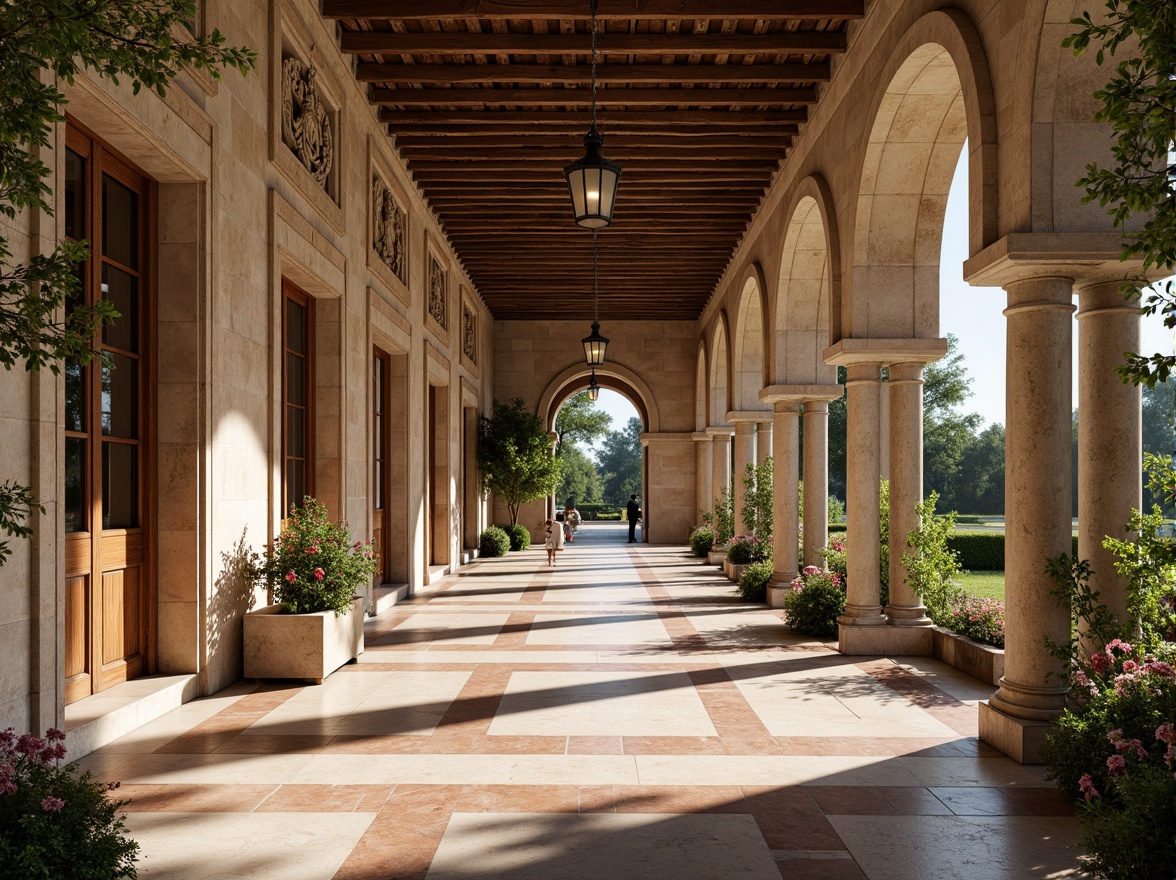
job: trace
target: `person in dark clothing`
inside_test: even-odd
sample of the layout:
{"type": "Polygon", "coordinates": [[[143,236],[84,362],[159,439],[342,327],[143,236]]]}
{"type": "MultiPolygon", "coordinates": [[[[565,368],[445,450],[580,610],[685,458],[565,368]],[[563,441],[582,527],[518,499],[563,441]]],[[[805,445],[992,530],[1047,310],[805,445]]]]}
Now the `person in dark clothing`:
{"type": "Polygon", "coordinates": [[[635,531],[637,522],[641,517],[641,508],[637,498],[636,494],[632,494],[626,506],[629,532],[628,543],[636,543],[635,531]]]}

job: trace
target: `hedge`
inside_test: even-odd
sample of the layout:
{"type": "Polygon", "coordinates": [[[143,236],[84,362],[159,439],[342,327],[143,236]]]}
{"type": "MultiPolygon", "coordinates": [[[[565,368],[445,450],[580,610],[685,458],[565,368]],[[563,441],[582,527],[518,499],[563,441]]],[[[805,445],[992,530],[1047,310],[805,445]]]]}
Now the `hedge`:
{"type": "Polygon", "coordinates": [[[614,505],[600,504],[581,504],[576,507],[583,521],[612,520],[620,519],[621,509],[614,505]]]}
{"type": "MultiPolygon", "coordinates": [[[[961,568],[968,571],[1005,571],[1005,533],[957,532],[948,537],[948,548],[957,553],[961,568]]],[[[845,524],[829,524],[829,533],[845,532],[845,524]]],[[[1077,558],[1077,536],[1072,541],[1071,554],[1077,558]]]]}

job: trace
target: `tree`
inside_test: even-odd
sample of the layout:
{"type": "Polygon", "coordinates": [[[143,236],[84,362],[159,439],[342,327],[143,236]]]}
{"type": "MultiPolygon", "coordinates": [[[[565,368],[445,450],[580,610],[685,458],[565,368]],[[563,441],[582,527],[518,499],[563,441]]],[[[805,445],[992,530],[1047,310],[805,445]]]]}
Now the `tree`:
{"type": "MultiPolygon", "coordinates": [[[[225,46],[225,37],[216,30],[205,36],[176,38],[195,11],[193,0],[41,0],[35,3],[0,3],[0,57],[3,67],[0,90],[0,213],[12,221],[22,210],[52,214],[52,192],[46,182],[51,172],[42,157],[50,150],[53,126],[63,120],[66,100],[55,82],[72,81],[84,69],[115,82],[125,76],[137,94],[144,87],[162,96],[183,67],[202,68],[219,80],[221,67],[237,68],[243,73],[253,68],[257,54],[251,50],[225,46]],[[42,77],[46,69],[57,78],[53,82],[42,77]]],[[[49,253],[32,253],[24,264],[15,262],[7,239],[0,236],[0,364],[9,370],[22,361],[26,370],[33,373],[47,367],[57,374],[64,359],[85,363],[96,356],[93,343],[97,328],[119,317],[109,302],[63,310],[69,297],[79,288],[74,267],[90,256],[87,243],[62,243],[49,253]]],[[[44,511],[29,489],[10,480],[0,485],[0,527],[8,536],[27,537],[33,533],[28,521],[34,511],[44,511]]],[[[0,566],[11,552],[6,542],[0,542],[0,566]]]]}
{"type": "Polygon", "coordinates": [[[596,402],[589,397],[588,392],[580,392],[565,402],[558,412],[554,424],[554,429],[557,436],[556,445],[557,454],[562,455],[566,444],[573,445],[578,442],[591,442],[606,435],[611,424],[611,416],[596,407],[596,402]]]}
{"type": "MultiPolygon", "coordinates": [[[[1096,201],[1106,208],[1116,228],[1124,228],[1136,215],[1147,218],[1141,227],[1124,234],[1123,260],[1140,260],[1140,269],[1122,285],[1126,297],[1143,302],[1145,314],[1162,314],[1166,327],[1176,327],[1176,286],[1171,279],[1150,288],[1146,274],[1171,274],[1176,263],[1176,153],[1172,152],[1176,131],[1176,79],[1173,75],[1173,48],[1176,44],[1176,5],[1169,0],[1105,0],[1106,16],[1096,23],[1089,11],[1070,22],[1079,29],[1062,42],[1079,56],[1094,43],[1099,66],[1125,44],[1133,55],[1119,62],[1111,79],[1094,96],[1103,104],[1095,114],[1095,121],[1109,124],[1115,136],[1112,148],[1114,167],[1110,168],[1091,162],[1076,185],[1085,189],[1084,202],[1096,201]]],[[[1151,386],[1165,380],[1176,365],[1176,356],[1131,354],[1117,370],[1123,380],[1151,386]]]]}
{"type": "MultiPolygon", "coordinates": [[[[1167,457],[1171,456],[1176,448],[1176,380],[1142,388],[1142,452],[1167,457]]],[[[1148,510],[1154,503],[1166,507],[1166,502],[1161,496],[1153,495],[1145,484],[1144,491],[1144,504],[1148,510]]]]}
{"type": "Polygon", "coordinates": [[[562,501],[583,504],[601,503],[603,484],[595,463],[578,447],[568,444],[560,457],[562,465],[561,477],[555,496],[562,501]]]}
{"type": "Polygon", "coordinates": [[[963,414],[956,411],[972,393],[963,355],[958,352],[959,339],[952,334],[947,334],[948,349],[944,357],[926,367],[924,374],[924,449],[924,492],[936,491],[948,509],[959,509],[963,479],[961,465],[967,449],[974,441],[982,420],[978,414],[963,414]]]}
{"type": "Polygon", "coordinates": [[[512,525],[517,524],[518,513],[522,504],[551,493],[559,481],[562,463],[552,455],[551,442],[542,422],[537,415],[526,409],[522,399],[516,398],[506,404],[495,402],[491,417],[479,417],[477,460],[484,490],[498,495],[508,507],[512,525]]]}
{"type": "Polygon", "coordinates": [[[959,479],[956,488],[956,509],[978,514],[1000,515],[1004,513],[1005,483],[1005,430],[1002,425],[992,424],[971,441],[964,450],[959,465],[959,479]]]}
{"type": "Polygon", "coordinates": [[[829,403],[828,416],[828,445],[829,491],[832,496],[847,500],[847,467],[846,463],[847,447],[847,399],[844,389],[847,379],[845,367],[837,366],[837,381],[843,388],[841,396],[829,403]]]}
{"type": "Polygon", "coordinates": [[[632,493],[640,494],[642,483],[642,454],[640,439],[643,426],[639,417],[629,418],[624,430],[609,432],[597,454],[597,464],[602,473],[605,502],[612,504],[623,504],[632,493]]]}

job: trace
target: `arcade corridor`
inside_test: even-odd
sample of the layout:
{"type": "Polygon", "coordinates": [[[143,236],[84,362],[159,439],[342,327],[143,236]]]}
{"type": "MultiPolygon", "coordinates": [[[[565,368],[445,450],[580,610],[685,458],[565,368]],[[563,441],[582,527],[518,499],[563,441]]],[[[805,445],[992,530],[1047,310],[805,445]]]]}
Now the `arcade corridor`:
{"type": "Polygon", "coordinates": [[[81,760],[101,778],[122,780],[131,831],[144,847],[139,874],[146,880],[207,877],[360,878],[627,880],[726,878],[1058,878],[1078,875],[1078,823],[1037,768],[1018,765],[977,740],[977,703],[993,690],[929,658],[843,657],[832,644],[801,640],[782,625],[778,611],[738,603],[729,582],[676,547],[625,546],[623,526],[585,524],[552,571],[540,547],[469,565],[367,623],[367,651],[320,686],[244,682],[184,706],[81,760]]]}

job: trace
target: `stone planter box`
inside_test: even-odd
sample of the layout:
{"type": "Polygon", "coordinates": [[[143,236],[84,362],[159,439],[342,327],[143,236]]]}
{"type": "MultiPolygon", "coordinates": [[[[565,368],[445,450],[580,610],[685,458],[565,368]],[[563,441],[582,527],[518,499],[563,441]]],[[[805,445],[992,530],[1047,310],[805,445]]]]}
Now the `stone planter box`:
{"type": "Polygon", "coordinates": [[[711,565],[722,566],[726,557],[726,550],[713,550],[708,553],[707,562],[711,565]]]}
{"type": "Polygon", "coordinates": [[[751,563],[741,564],[732,563],[728,560],[724,560],[724,572],[729,579],[737,583],[742,573],[748,568],[751,563]]]}
{"type": "Polygon", "coordinates": [[[936,658],[976,678],[996,686],[1003,675],[1004,665],[1004,650],[980,643],[937,626],[933,628],[933,653],[936,658]]]}
{"type": "Polygon", "coordinates": [[[339,617],[330,611],[307,614],[280,614],[281,605],[273,605],[248,613],[244,619],[244,677],[254,679],[301,679],[319,683],[341,666],[357,658],[364,649],[363,626],[363,599],[356,596],[348,613],[339,617]]]}

